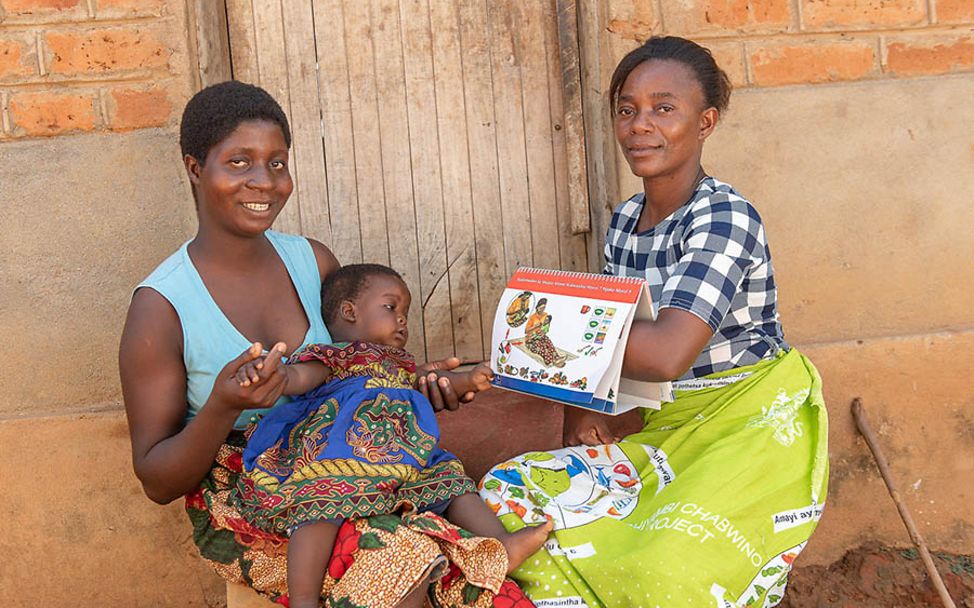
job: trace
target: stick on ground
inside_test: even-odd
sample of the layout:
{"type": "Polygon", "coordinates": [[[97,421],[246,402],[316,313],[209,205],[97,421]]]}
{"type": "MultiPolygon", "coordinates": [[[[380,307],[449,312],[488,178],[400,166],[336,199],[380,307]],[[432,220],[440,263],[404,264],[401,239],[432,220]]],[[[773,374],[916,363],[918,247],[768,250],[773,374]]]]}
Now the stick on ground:
{"type": "Polygon", "coordinates": [[[957,608],[948,592],[942,579],[936,568],[926,544],[915,525],[908,509],[895,486],[889,468],[888,463],[883,454],[876,437],[869,425],[861,399],[857,397],[853,399],[851,409],[858,428],[873,455],[888,490],[896,506],[902,520],[914,544],[918,550],[930,578],[945,608],[957,608]]]}

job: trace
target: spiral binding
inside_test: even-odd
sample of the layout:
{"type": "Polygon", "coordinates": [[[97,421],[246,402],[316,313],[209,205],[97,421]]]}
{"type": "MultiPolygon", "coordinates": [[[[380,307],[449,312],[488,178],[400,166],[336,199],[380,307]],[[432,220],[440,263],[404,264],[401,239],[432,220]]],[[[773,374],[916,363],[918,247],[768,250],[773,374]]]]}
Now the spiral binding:
{"type": "MultiPolygon", "coordinates": [[[[561,278],[580,279],[593,276],[593,273],[545,269],[530,267],[519,267],[515,274],[519,273],[523,271],[545,275],[557,276],[561,278]]],[[[609,275],[599,274],[594,276],[598,276],[612,282],[623,283],[632,285],[645,282],[645,279],[640,277],[626,277],[614,275],[609,275]]]]}

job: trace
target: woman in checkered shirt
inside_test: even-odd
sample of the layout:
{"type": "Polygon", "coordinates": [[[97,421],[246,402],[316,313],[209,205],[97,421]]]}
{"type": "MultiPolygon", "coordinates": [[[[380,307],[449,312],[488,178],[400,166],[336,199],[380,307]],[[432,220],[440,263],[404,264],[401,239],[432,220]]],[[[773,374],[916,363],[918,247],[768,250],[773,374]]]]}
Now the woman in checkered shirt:
{"type": "Polygon", "coordinates": [[[645,411],[643,430],[620,440],[612,435],[604,415],[572,407],[565,410],[564,442],[567,448],[548,453],[530,453],[498,466],[484,479],[482,495],[500,508],[501,519],[513,527],[549,516],[556,521],[554,539],[516,574],[530,598],[550,606],[775,606],[781,601],[792,561],[805,545],[820,516],[827,489],[827,420],[819,375],[812,364],[784,341],[777,311],[773,268],[762,220],[751,204],[730,186],[708,175],[700,164],[703,147],[728,105],[731,85],[708,51],[685,38],[652,38],[622,59],[613,76],[610,91],[616,137],[633,173],[642,179],[644,191],[617,206],[607,234],[605,273],[647,279],[659,311],[656,321],[635,321],[625,353],[624,376],[641,380],[674,381],[676,399],[658,411],[645,411]]]}

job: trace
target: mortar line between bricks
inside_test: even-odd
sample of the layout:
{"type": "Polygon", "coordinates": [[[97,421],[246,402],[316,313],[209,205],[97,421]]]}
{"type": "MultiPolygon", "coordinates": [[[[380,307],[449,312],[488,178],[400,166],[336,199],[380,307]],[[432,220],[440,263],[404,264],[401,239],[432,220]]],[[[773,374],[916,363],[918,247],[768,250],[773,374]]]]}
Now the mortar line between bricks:
{"type": "Polygon", "coordinates": [[[935,0],[927,0],[927,8],[928,22],[932,25],[937,23],[936,3],[935,0]]]}
{"type": "Polygon", "coordinates": [[[751,84],[747,86],[741,86],[734,89],[735,93],[740,92],[768,92],[793,89],[799,87],[821,87],[835,88],[868,84],[885,84],[908,80],[913,81],[952,78],[962,78],[969,79],[974,72],[974,68],[959,71],[928,73],[904,76],[897,76],[892,72],[883,73],[876,76],[865,76],[857,79],[849,80],[791,83],[785,84],[763,85],[751,84]]]}
{"type": "Polygon", "coordinates": [[[89,19],[93,19],[96,17],[96,13],[94,4],[94,0],[86,0],[86,6],[87,12],[89,19]]]}
{"type": "Polygon", "coordinates": [[[47,74],[44,57],[44,49],[41,38],[41,32],[37,31],[35,34],[35,52],[37,60],[38,72],[41,77],[47,76],[47,74]]]}
{"type": "Polygon", "coordinates": [[[886,56],[887,43],[885,35],[879,35],[877,38],[877,60],[879,68],[879,73],[883,75],[888,74],[886,67],[887,65],[886,56]]]}
{"type": "Polygon", "coordinates": [[[100,113],[102,121],[102,124],[106,129],[109,125],[109,120],[106,96],[104,88],[99,88],[97,93],[100,113]]]}
{"type": "Polygon", "coordinates": [[[121,17],[80,21],[49,21],[27,22],[4,22],[2,26],[3,32],[14,32],[33,31],[39,28],[46,30],[51,30],[57,28],[57,31],[89,30],[95,28],[104,28],[131,25],[174,22],[176,18],[172,16],[154,15],[145,15],[143,16],[121,17]]]}
{"type": "Polygon", "coordinates": [[[742,60],[745,71],[745,87],[751,87],[755,86],[754,83],[750,58],[750,51],[748,43],[749,42],[741,40],[741,46],[742,60]]]}
{"type": "Polygon", "coordinates": [[[7,91],[2,91],[0,94],[0,114],[2,114],[2,126],[4,133],[10,135],[12,132],[8,108],[9,99],[9,95],[7,91]]]}
{"type": "Polygon", "coordinates": [[[841,30],[815,30],[796,32],[761,32],[725,35],[709,33],[690,33],[685,35],[704,46],[710,42],[748,41],[753,42],[814,41],[818,42],[839,41],[885,34],[910,37],[915,36],[921,37],[926,34],[934,35],[943,34],[965,34],[970,35],[974,22],[953,24],[923,25],[918,27],[853,29],[841,30]]]}
{"type": "Polygon", "coordinates": [[[84,79],[74,78],[16,83],[7,83],[3,85],[13,90],[22,91],[55,90],[61,87],[68,88],[83,88],[87,86],[98,86],[120,84],[168,82],[177,79],[176,75],[167,72],[163,74],[140,75],[128,77],[118,76],[100,78],[93,76],[84,79]]]}

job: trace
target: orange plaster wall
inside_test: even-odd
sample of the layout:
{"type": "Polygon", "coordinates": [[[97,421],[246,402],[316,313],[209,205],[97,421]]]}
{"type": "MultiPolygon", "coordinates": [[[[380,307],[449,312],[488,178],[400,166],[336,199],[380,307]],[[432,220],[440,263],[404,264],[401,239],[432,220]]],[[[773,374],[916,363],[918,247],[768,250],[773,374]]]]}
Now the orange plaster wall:
{"type": "Polygon", "coordinates": [[[911,541],[865,443],[859,435],[847,408],[853,397],[861,397],[871,426],[880,442],[901,495],[907,505],[918,528],[932,549],[967,555],[974,553],[974,395],[968,389],[967,370],[974,369],[974,330],[877,339],[808,346],[803,351],[817,364],[825,384],[825,396],[830,408],[830,493],[822,520],[800,564],[829,564],[840,558],[843,552],[873,539],[892,546],[911,547],[911,541]]]}
{"type": "Polygon", "coordinates": [[[0,571],[0,605],[11,607],[59,606],[98,607],[122,606],[197,607],[219,606],[223,601],[223,586],[199,559],[191,539],[191,529],[179,503],[161,507],[145,499],[131,469],[127,426],[122,413],[115,409],[105,412],[4,420],[0,426],[0,477],[5,481],[0,501],[0,555],[4,555],[4,566],[0,571]]]}

